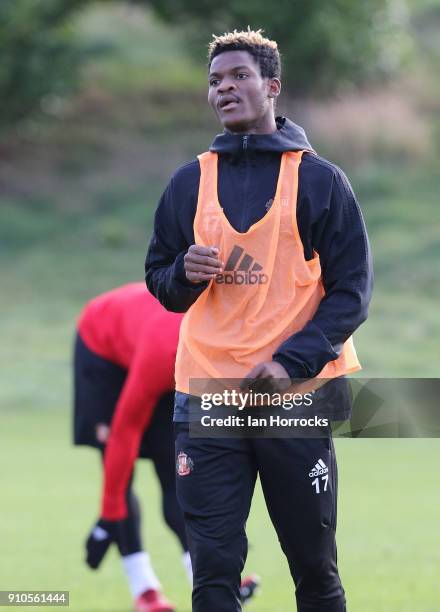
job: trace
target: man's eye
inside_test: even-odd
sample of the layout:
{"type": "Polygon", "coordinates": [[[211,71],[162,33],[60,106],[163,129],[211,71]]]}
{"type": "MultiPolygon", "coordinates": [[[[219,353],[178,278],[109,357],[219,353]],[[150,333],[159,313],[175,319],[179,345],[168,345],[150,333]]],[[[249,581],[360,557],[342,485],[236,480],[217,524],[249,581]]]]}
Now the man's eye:
{"type": "Polygon", "coordinates": [[[210,86],[214,86],[218,84],[218,79],[211,79],[209,82],[210,86]]]}
{"type": "Polygon", "coordinates": [[[237,76],[240,79],[247,78],[248,75],[245,73],[238,73],[237,76]]]}

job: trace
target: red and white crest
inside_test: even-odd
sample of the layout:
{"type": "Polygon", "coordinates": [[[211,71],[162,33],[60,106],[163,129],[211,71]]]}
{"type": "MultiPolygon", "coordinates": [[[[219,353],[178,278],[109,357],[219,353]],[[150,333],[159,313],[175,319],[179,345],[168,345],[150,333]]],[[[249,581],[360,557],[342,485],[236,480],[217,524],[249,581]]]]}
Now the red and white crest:
{"type": "Polygon", "coordinates": [[[185,476],[190,474],[194,467],[194,463],[188,455],[182,451],[180,451],[177,460],[176,464],[177,474],[180,476],[185,476]]]}

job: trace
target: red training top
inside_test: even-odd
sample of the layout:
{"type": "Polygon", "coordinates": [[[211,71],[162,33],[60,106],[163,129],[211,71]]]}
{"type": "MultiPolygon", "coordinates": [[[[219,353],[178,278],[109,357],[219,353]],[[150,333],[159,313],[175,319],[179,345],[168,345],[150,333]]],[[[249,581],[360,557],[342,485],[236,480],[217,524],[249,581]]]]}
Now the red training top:
{"type": "Polygon", "coordinates": [[[101,517],[110,520],[123,519],[127,514],[125,495],[130,476],[137,457],[142,436],[149,423],[158,401],[163,394],[174,390],[174,366],[180,326],[183,314],[167,312],[147,290],[143,283],[132,283],[100,295],[86,305],[79,319],[78,328],[80,336],[89,349],[100,356],[127,369],[128,373],[123,389],[118,400],[105,453],[104,470],[104,486],[101,517]]]}

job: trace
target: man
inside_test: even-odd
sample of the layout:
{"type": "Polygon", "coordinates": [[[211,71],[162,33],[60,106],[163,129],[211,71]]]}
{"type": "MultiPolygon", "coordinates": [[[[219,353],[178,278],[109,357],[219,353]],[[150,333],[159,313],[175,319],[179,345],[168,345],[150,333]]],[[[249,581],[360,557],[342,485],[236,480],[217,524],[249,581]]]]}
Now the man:
{"type": "MultiPolygon", "coordinates": [[[[245,525],[258,472],[266,503],[295,582],[297,606],[300,612],[343,612],[346,600],[337,570],[335,537],[337,473],[333,444],[329,433],[323,438],[271,439],[199,439],[189,437],[188,410],[193,379],[242,379],[242,388],[284,392],[295,379],[339,377],[360,368],[350,336],[366,318],[372,285],[369,245],[362,217],[348,181],[337,167],[316,155],[301,128],[285,118],[274,116],[275,101],[280,92],[280,59],[276,43],[251,30],[214,37],[209,50],[209,80],[208,101],[224,128],[206,153],[178,170],[165,190],[156,213],[154,231],[146,261],[146,285],[168,310],[186,312],[181,328],[176,364],[176,395],[174,419],[176,423],[177,487],[178,500],[183,508],[194,575],[193,604],[194,612],[234,612],[240,610],[239,595],[240,576],[247,554],[245,525]],[[326,485],[318,491],[310,476],[317,461],[325,465],[326,485]]],[[[347,418],[348,413],[328,405],[327,418],[347,418]]]]}
{"type": "MultiPolygon", "coordinates": [[[[149,555],[142,549],[140,507],[131,485],[134,462],[138,456],[152,459],[161,487],[164,519],[178,538],[183,550],[182,562],[191,583],[192,569],[187,546],[182,513],[177,503],[175,492],[175,469],[172,427],[172,410],[174,395],[174,364],[179,331],[182,315],[168,312],[146,290],[143,283],[131,283],[105,293],[93,299],[85,306],[79,320],[74,359],[75,389],[74,438],[76,444],[85,444],[105,450],[104,475],[101,516],[88,537],[86,562],[95,570],[100,564],[111,543],[117,543],[137,612],[172,612],[175,607],[160,593],[160,584],[152,567],[149,555]]],[[[254,577],[249,577],[241,587],[242,600],[247,601],[253,596],[257,583],[254,577]]]]}
{"type": "Polygon", "coordinates": [[[175,609],[160,592],[160,584],[152,567],[149,555],[143,550],[141,534],[141,518],[139,504],[131,485],[134,461],[138,455],[152,459],[161,486],[165,521],[177,536],[184,550],[183,561],[188,568],[189,559],[182,516],[175,495],[174,460],[172,449],[172,430],[170,424],[174,382],[173,377],[174,362],[181,315],[166,312],[141,283],[132,283],[105,293],[91,300],[82,311],[78,324],[74,363],[74,440],[76,444],[84,444],[98,448],[105,457],[105,485],[101,519],[92,531],[87,542],[87,562],[91,568],[97,569],[112,540],[117,543],[137,612],[167,612],[175,609]],[[112,431],[107,445],[111,423],[112,431]]]}

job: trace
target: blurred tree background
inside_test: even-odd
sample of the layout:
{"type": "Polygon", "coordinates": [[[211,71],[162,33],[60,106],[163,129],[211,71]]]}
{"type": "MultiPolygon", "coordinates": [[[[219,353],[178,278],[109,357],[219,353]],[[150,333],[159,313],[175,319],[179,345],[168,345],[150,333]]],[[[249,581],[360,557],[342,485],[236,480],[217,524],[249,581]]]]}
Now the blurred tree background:
{"type": "Polygon", "coordinates": [[[82,49],[76,43],[76,37],[69,21],[71,14],[86,4],[86,0],[77,0],[38,2],[30,2],[26,0],[5,0],[0,5],[0,96],[2,101],[1,124],[6,125],[18,121],[37,108],[43,97],[48,94],[63,94],[71,90],[75,82],[79,66],[83,57],[82,49]]]}
{"type": "MultiPolygon", "coordinates": [[[[345,168],[365,214],[375,262],[376,287],[368,321],[355,335],[364,376],[437,377],[440,339],[439,297],[440,219],[438,211],[438,170],[440,158],[440,0],[281,0],[273,4],[264,0],[138,0],[130,2],[103,0],[0,0],[0,264],[2,303],[0,357],[3,464],[14,466],[2,475],[4,567],[0,568],[6,588],[67,588],[72,588],[75,610],[113,610],[126,595],[115,564],[108,564],[99,577],[86,572],[79,559],[81,539],[89,526],[98,481],[90,479],[90,458],[68,448],[71,344],[77,315],[87,299],[118,284],[143,279],[143,262],[158,198],[176,168],[206,149],[220,127],[207,105],[206,48],[212,34],[235,28],[263,28],[268,36],[277,39],[283,56],[283,91],[277,110],[304,126],[317,152],[345,168]],[[42,492],[51,491],[50,505],[42,492]]],[[[359,442],[341,462],[349,493],[342,507],[343,547],[347,554],[343,567],[352,608],[358,612],[427,612],[438,608],[438,534],[431,529],[436,520],[420,514],[437,510],[437,439],[430,446],[373,440],[368,448],[359,442]],[[385,503],[370,491],[384,491],[385,503]]],[[[278,588],[284,566],[270,528],[256,511],[251,519],[257,545],[250,558],[269,580],[261,598],[253,606],[258,611],[290,609],[290,592],[278,588]]],[[[152,532],[153,557],[181,603],[189,600],[183,575],[168,569],[177,551],[164,555],[161,530],[152,532]]]]}
{"type": "MultiPolygon", "coordinates": [[[[150,4],[161,18],[172,24],[185,24],[196,57],[200,57],[206,42],[206,32],[220,32],[249,27],[256,29],[263,27],[277,41],[282,52],[284,68],[288,74],[293,74],[294,78],[286,82],[287,89],[295,95],[311,92],[331,93],[346,83],[357,84],[379,80],[394,73],[402,64],[410,48],[410,39],[405,28],[408,16],[405,4],[401,1],[375,0],[360,3],[347,0],[337,0],[327,3],[321,1],[283,0],[277,2],[275,11],[265,0],[226,0],[220,3],[208,2],[204,0],[152,0],[150,4]]],[[[138,0],[138,4],[145,4],[145,0],[138,0]]]]}
{"type": "MultiPolygon", "coordinates": [[[[372,0],[362,3],[340,0],[325,4],[317,0],[308,2],[287,0],[277,3],[277,9],[272,11],[265,0],[226,0],[220,3],[207,2],[203,0],[134,0],[139,5],[151,9],[164,22],[185,27],[187,47],[198,61],[206,46],[206,32],[239,29],[264,27],[278,43],[283,52],[283,63],[287,73],[294,73],[295,78],[287,82],[288,89],[296,95],[308,92],[333,92],[344,84],[359,84],[376,81],[394,74],[411,51],[411,40],[407,30],[408,14],[403,0],[372,0]]],[[[1,119],[5,124],[19,120],[36,108],[46,94],[66,94],[77,84],[78,71],[89,53],[98,52],[99,44],[86,49],[80,43],[80,32],[72,26],[72,18],[83,7],[92,4],[91,0],[51,0],[32,2],[28,0],[4,0],[0,7],[0,51],[2,58],[0,77],[0,93],[4,106],[1,119]]]]}

